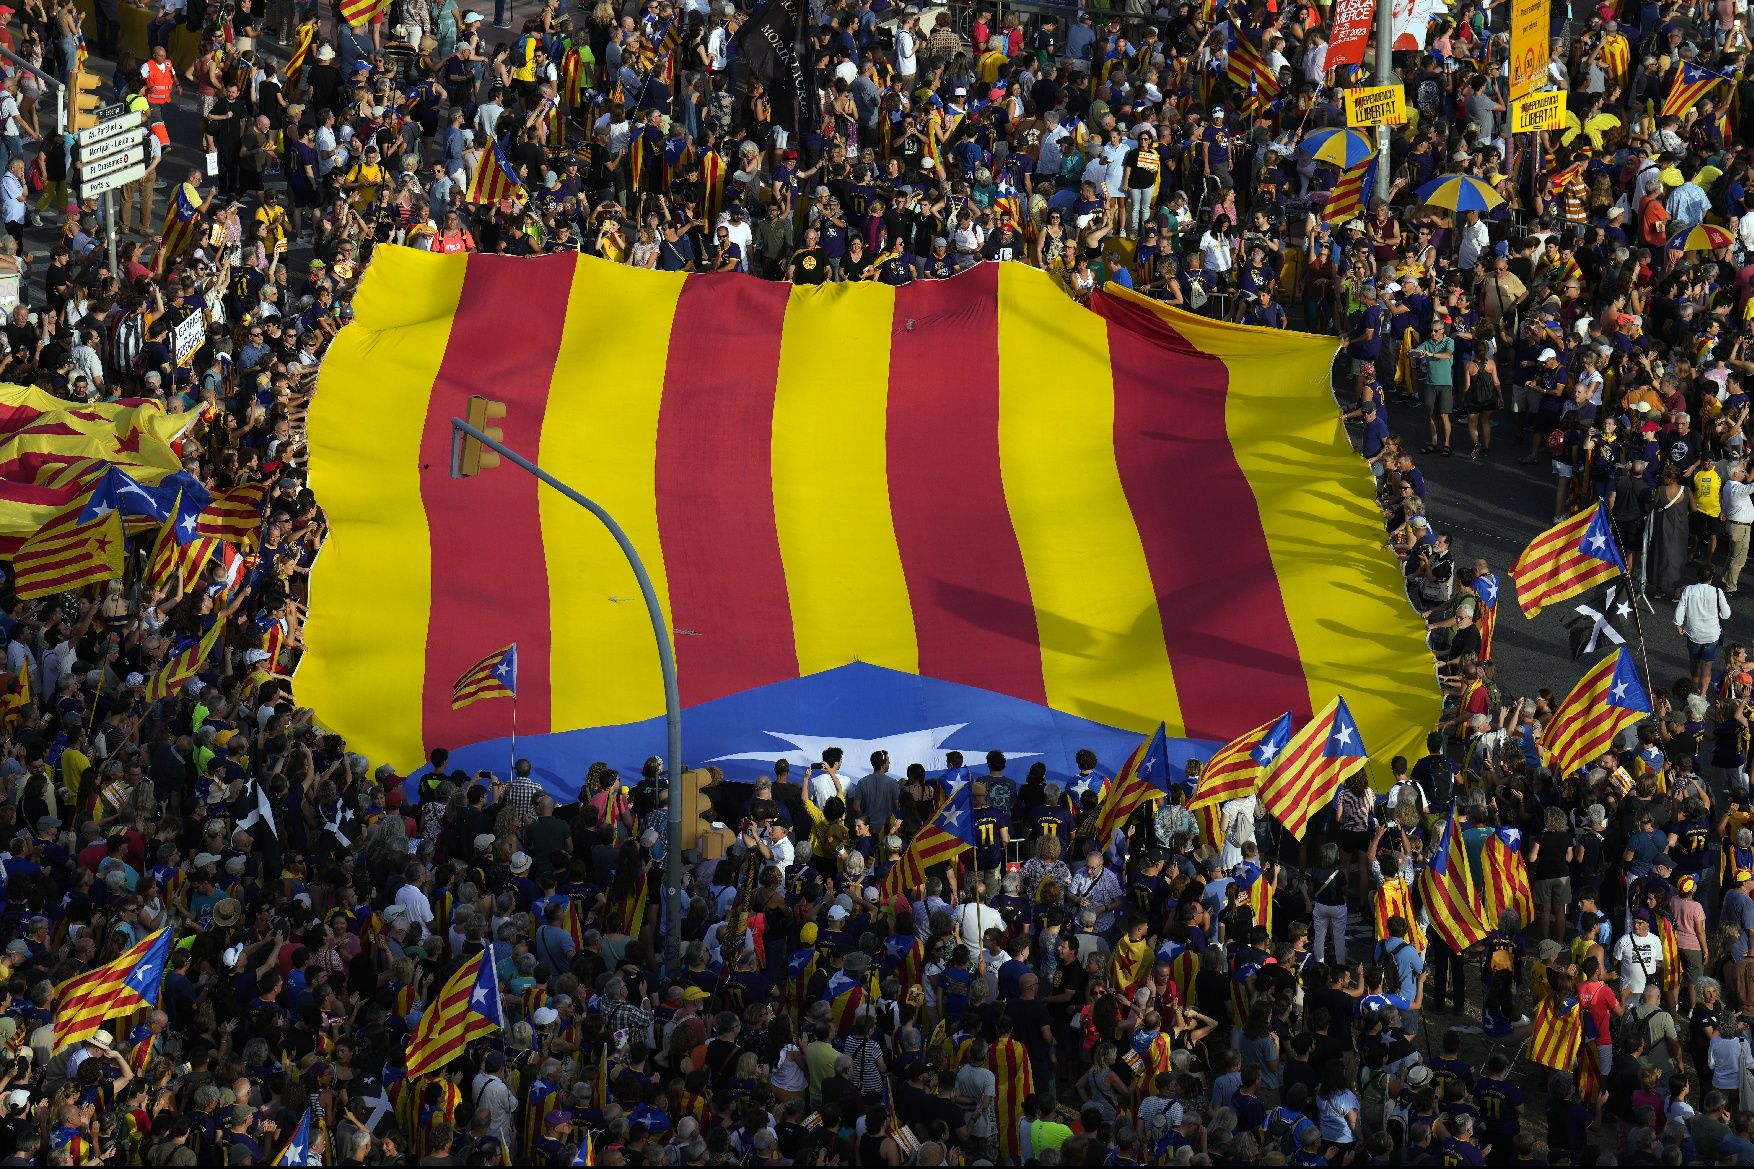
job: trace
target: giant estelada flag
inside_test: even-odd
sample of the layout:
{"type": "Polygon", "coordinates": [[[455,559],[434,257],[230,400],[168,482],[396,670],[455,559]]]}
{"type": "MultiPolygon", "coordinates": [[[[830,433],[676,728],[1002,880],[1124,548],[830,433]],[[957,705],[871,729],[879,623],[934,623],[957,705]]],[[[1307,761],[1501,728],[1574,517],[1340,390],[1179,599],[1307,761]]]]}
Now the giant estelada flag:
{"type": "Polygon", "coordinates": [[[517,747],[560,792],[576,789],[585,759],[628,768],[663,747],[663,691],[641,592],[612,539],[590,515],[509,464],[462,481],[449,478],[451,423],[474,393],[505,402],[504,440],[608,509],[641,552],[676,637],[687,763],[755,773],[783,755],[803,764],[838,743],[852,765],[882,745],[897,759],[941,766],[945,751],[1005,750],[1021,772],[1037,757],[1062,776],[1086,745],[1113,771],[1161,720],[1178,763],[1290,710],[1300,722],[1341,693],[1376,756],[1407,753],[1439,709],[1422,633],[1383,542],[1368,469],[1351,451],[1328,388],[1333,339],[1213,323],[1119,291],[1079,308],[1038,270],[987,263],[949,281],[795,287],[734,274],[666,275],[579,257],[448,256],[380,248],[324,368],[310,419],[313,481],[334,532],[316,566],[297,693],[358,751],[408,767],[443,745],[457,766],[504,767],[513,702],[452,706],[452,683],[490,647],[518,643],[517,747]]]}

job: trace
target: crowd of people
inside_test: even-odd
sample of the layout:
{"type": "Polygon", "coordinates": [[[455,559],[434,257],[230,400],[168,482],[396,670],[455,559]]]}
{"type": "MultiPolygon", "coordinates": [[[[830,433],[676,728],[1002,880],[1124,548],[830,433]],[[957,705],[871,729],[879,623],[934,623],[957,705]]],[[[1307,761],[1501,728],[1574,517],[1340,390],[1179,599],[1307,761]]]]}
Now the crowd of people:
{"type": "Polygon", "coordinates": [[[1754,516],[1747,452],[1754,227],[1738,121],[1748,37],[1738,3],[1555,4],[1546,86],[1565,90],[1565,128],[1509,134],[1508,5],[1458,0],[1394,60],[1409,114],[1354,214],[1330,207],[1344,172],[1313,157],[1312,135],[1345,126],[1342,90],[1368,73],[1330,63],[1326,4],[1063,6],[1050,15],[854,0],[807,14],[819,123],[792,127],[760,81],[741,82],[738,36],[750,6],[709,0],[474,10],[455,0],[303,10],[292,0],[157,0],[137,45],[117,1],[28,0],[0,11],[9,63],[0,95],[0,281],[16,272],[18,303],[0,330],[0,378],[85,403],[147,398],[198,416],[181,446],[185,469],[213,490],[265,483],[263,520],[241,575],[7,602],[0,806],[0,1165],[265,1163],[292,1144],[323,1164],[1658,1164],[1754,1164],[1754,800],[1748,787],[1753,667],[1729,632],[1754,516]],[[1377,476],[1388,545],[1402,561],[1448,696],[1420,759],[1373,760],[1295,841],[1249,796],[1190,811],[1191,778],[1098,839],[1102,778],[1086,752],[1081,776],[1011,775],[1005,757],[941,778],[909,759],[823,760],[736,791],[736,843],[713,859],[666,835],[663,759],[632,775],[580,759],[581,794],[564,802],[521,770],[501,776],[361,757],[297,704],[290,678],[325,522],[306,481],[305,408],[375,247],[528,255],[573,250],[659,271],[735,271],[795,282],[943,279],[986,260],[1043,267],[1077,300],[1115,283],[1200,315],[1337,337],[1336,396],[1377,476]],[[1549,774],[1535,742],[1559,695],[1506,695],[1490,658],[1499,578],[1427,513],[1424,472],[1454,456],[1548,466],[1556,518],[1605,502],[1637,588],[1684,642],[1691,671],[1650,685],[1655,715],[1579,774],[1549,774]],[[115,217],[71,182],[50,81],[114,62],[110,94],[149,125],[147,173],[121,190],[115,217]],[[1523,857],[1530,895],[1460,953],[1438,936],[1416,878],[1446,833],[1481,881],[1496,846],[1523,857]],[[176,939],[156,1002],[57,1050],[55,988],[168,926],[176,939]],[[452,972],[491,943],[504,1025],[428,1076],[403,1074],[410,1035],[452,972]],[[881,881],[961,776],[970,785],[974,846],[891,899],[881,881]],[[229,634],[196,683],[149,703],[147,679],[218,622],[229,634]],[[668,846],[688,860],[679,964],[666,969],[660,879],[668,846]],[[1503,200],[1484,214],[1421,203],[1423,185],[1442,174],[1472,175],[1503,200]],[[1555,1016],[1582,1019],[1577,1058],[1555,1068],[1530,1057],[1555,1016]],[[1679,73],[1703,65],[1725,78],[1679,114],[1662,112],[1679,73]],[[477,202],[483,160],[510,178],[477,202]],[[1231,59],[1255,51],[1263,66],[1240,83],[1231,59]],[[201,345],[177,342],[200,313],[201,345]]]}

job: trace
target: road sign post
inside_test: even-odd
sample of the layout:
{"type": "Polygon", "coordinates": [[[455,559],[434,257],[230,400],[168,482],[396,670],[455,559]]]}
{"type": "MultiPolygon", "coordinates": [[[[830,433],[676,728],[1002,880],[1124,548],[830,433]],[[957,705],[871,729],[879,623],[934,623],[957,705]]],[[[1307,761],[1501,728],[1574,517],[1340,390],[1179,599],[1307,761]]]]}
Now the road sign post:
{"type": "Polygon", "coordinates": [[[111,272],[117,270],[117,228],[114,217],[114,191],[146,174],[147,145],[142,116],[120,102],[92,109],[92,123],[76,134],[80,196],[102,195],[103,216],[108,232],[108,253],[111,272]]]}

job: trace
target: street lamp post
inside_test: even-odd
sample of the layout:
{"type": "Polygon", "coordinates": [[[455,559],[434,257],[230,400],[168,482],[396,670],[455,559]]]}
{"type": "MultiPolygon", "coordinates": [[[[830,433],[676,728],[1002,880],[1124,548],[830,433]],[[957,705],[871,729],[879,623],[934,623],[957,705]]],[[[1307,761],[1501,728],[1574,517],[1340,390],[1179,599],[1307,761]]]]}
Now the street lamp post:
{"type": "Polygon", "coordinates": [[[496,437],[462,419],[452,417],[453,437],[451,474],[455,478],[467,477],[463,461],[466,442],[472,440],[488,447],[588,511],[605,526],[630,564],[641,591],[656,641],[665,694],[668,755],[666,760],[668,803],[668,837],[665,850],[665,973],[674,976],[680,968],[682,859],[681,792],[681,709],[677,671],[671,636],[654,585],[633,543],[612,516],[601,506],[502,443],[496,437]]]}

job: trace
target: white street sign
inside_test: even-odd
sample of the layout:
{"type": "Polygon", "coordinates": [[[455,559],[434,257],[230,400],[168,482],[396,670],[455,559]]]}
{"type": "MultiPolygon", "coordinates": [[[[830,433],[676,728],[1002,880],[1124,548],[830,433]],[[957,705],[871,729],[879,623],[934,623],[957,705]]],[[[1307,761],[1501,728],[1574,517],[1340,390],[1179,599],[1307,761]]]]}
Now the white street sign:
{"type": "Polygon", "coordinates": [[[122,117],[101,123],[79,133],[76,138],[81,151],[85,152],[98,145],[111,139],[120,137],[132,131],[137,131],[142,127],[141,114],[134,112],[130,112],[122,117]]]}
{"type": "Polygon", "coordinates": [[[83,159],[78,167],[81,180],[86,184],[127,169],[137,164],[143,164],[145,160],[144,144],[137,141],[124,150],[94,159],[83,159]]]}
{"type": "Polygon", "coordinates": [[[80,185],[81,194],[88,196],[97,195],[120,188],[144,176],[147,170],[144,162],[137,162],[126,169],[109,174],[99,179],[83,181],[80,185]]]}

